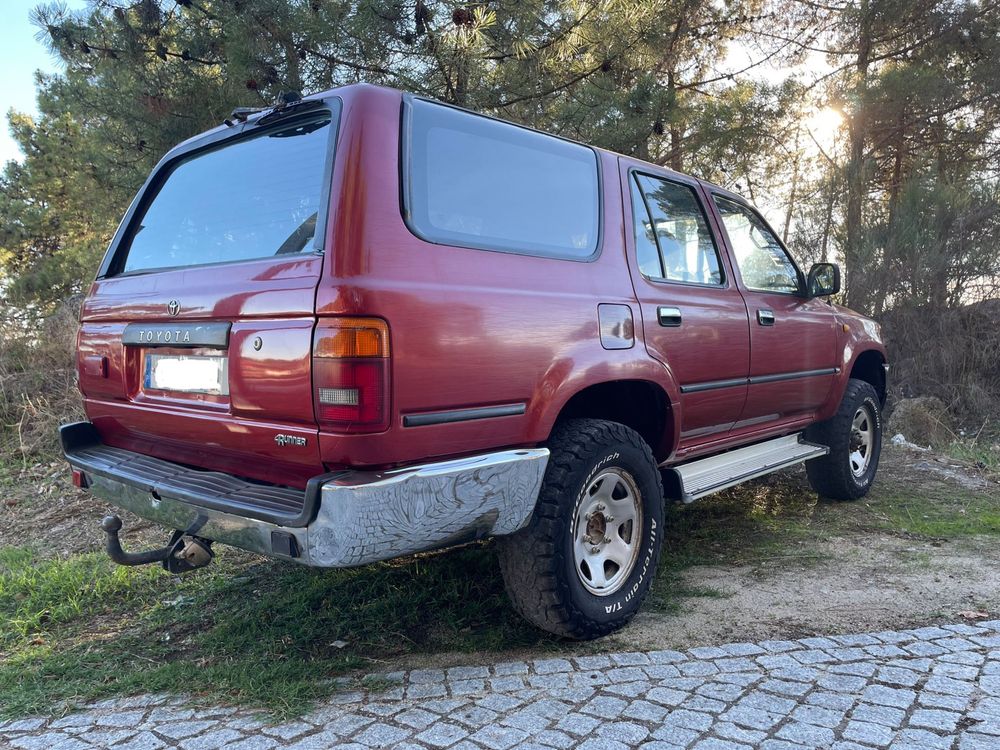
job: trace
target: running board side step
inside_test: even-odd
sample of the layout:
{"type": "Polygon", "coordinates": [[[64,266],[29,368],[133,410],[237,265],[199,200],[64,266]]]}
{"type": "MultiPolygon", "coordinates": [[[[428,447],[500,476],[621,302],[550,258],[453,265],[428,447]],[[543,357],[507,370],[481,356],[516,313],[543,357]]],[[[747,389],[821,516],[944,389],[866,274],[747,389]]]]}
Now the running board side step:
{"type": "Polygon", "coordinates": [[[752,445],[665,469],[673,472],[677,477],[683,502],[688,503],[705,496],[731,487],[751,479],[827,454],[830,450],[827,446],[806,442],[800,433],[752,445]]]}

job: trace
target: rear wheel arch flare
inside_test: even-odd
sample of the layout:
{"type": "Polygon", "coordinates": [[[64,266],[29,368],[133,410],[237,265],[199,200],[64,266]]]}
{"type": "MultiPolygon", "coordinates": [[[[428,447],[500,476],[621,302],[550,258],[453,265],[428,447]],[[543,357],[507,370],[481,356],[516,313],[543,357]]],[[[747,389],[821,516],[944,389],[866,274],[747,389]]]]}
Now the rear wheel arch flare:
{"type": "Polygon", "coordinates": [[[559,424],[567,420],[583,418],[598,419],[621,423],[636,431],[647,442],[658,461],[666,459],[672,450],[673,416],[668,395],[659,384],[646,380],[619,380],[593,384],[578,391],[565,402],[554,423],[559,424]]]}

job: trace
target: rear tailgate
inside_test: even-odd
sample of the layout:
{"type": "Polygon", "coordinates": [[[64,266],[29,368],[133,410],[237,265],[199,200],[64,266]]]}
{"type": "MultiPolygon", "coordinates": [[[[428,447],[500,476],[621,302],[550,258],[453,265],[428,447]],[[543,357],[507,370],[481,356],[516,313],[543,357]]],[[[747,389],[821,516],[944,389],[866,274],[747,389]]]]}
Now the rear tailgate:
{"type": "Polygon", "coordinates": [[[320,277],[335,116],[326,109],[254,132],[248,124],[235,139],[187,150],[164,161],[125,220],[83,308],[78,350],[80,386],[88,415],[106,444],[174,462],[272,483],[303,487],[309,478],[323,472],[311,394],[311,355],[316,285],[320,277]]]}

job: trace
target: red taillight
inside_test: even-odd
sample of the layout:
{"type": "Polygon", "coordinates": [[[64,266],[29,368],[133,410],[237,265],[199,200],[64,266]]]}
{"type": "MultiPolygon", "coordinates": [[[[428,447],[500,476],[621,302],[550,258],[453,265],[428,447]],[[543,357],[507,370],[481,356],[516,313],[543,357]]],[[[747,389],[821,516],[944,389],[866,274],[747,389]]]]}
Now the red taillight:
{"type": "Polygon", "coordinates": [[[317,326],[313,346],[313,374],[315,414],[320,425],[336,431],[359,432],[372,432],[387,429],[389,419],[389,347],[388,326],[383,320],[372,318],[337,318],[320,321],[317,326]]]}

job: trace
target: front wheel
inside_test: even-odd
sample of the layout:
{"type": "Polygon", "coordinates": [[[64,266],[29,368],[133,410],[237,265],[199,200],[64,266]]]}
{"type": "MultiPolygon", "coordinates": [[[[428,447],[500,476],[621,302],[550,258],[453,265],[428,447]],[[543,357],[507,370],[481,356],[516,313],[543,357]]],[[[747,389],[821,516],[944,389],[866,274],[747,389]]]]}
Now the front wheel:
{"type": "Polygon", "coordinates": [[[664,507],[662,486],[657,465],[648,445],[636,432],[623,425],[603,420],[570,420],[556,427],[549,443],[551,455],[534,514],[525,529],[499,540],[501,569],[508,594],[518,612],[539,628],[560,636],[583,640],[604,636],[621,628],[635,615],[648,592],[658,561],[662,540],[664,507]]]}
{"type": "Polygon", "coordinates": [[[872,385],[864,381],[850,379],[837,414],[829,420],[810,427],[805,434],[808,440],[829,446],[829,455],[806,462],[806,470],[811,485],[821,496],[837,500],[856,500],[866,495],[874,481],[879,461],[882,442],[882,421],[880,401],[872,385]]]}

